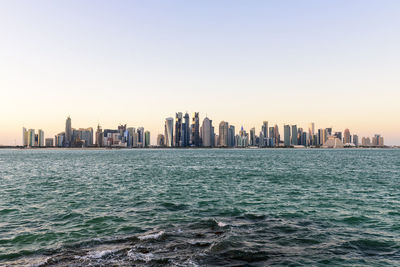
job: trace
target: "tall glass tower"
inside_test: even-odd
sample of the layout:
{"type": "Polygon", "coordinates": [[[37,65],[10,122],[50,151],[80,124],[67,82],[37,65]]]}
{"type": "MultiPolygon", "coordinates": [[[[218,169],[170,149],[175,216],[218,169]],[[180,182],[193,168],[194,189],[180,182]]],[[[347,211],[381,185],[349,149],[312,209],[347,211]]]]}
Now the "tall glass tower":
{"type": "Polygon", "coordinates": [[[72,132],[71,119],[69,116],[66,121],[65,134],[65,145],[66,147],[70,147],[72,144],[72,132]]]}

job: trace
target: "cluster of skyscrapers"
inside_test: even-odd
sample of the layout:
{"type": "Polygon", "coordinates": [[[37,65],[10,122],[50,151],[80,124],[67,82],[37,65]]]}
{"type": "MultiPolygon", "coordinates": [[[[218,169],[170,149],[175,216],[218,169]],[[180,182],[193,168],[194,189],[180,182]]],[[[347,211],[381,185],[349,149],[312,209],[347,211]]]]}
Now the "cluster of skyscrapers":
{"type": "Polygon", "coordinates": [[[93,128],[80,128],[78,129],[72,128],[71,118],[68,117],[65,124],[65,131],[58,134],[54,138],[48,138],[44,139],[44,132],[40,129],[37,135],[33,129],[27,130],[23,127],[23,146],[26,147],[102,147],[122,147],[133,148],[150,147],[150,131],[144,131],[143,127],[136,128],[130,127],[128,129],[127,125],[119,125],[117,129],[102,129],[99,124],[95,133],[95,140],[94,137],[94,133],[93,128]]]}
{"type": "Polygon", "coordinates": [[[308,129],[298,128],[297,125],[283,125],[283,141],[277,124],[269,128],[268,121],[264,121],[262,125],[259,134],[256,133],[255,127],[251,128],[249,134],[241,127],[239,132],[236,134],[234,126],[225,121],[221,121],[218,126],[218,133],[215,133],[215,129],[210,119],[205,116],[200,127],[199,113],[194,113],[192,117],[192,122],[189,126],[190,119],[188,113],[183,114],[179,111],[175,116],[175,121],[172,117],[166,118],[164,128],[164,134],[159,134],[157,138],[157,146],[162,147],[261,147],[335,147],[384,146],[383,136],[377,135],[372,138],[372,142],[367,142],[368,138],[363,138],[360,145],[358,135],[355,134],[351,135],[348,128],[343,132],[333,132],[333,128],[315,129],[315,123],[310,123],[308,129]]]}
{"type": "Polygon", "coordinates": [[[22,143],[24,147],[44,147],[45,145],[44,135],[44,131],[40,129],[39,129],[37,133],[35,133],[35,129],[31,129],[27,130],[24,126],[23,128],[22,137],[22,143]]]}
{"type": "MultiPolygon", "coordinates": [[[[170,117],[165,119],[164,134],[157,135],[157,147],[236,147],[240,148],[247,147],[259,147],[263,148],[286,147],[384,147],[384,138],[378,134],[371,138],[363,137],[360,144],[358,134],[351,135],[349,129],[345,129],[344,132],[333,132],[333,128],[321,128],[316,131],[314,123],[310,123],[307,130],[296,125],[284,125],[282,138],[278,125],[269,127],[268,121],[264,121],[261,126],[261,131],[257,134],[254,126],[248,133],[241,127],[237,134],[234,126],[225,121],[221,121],[216,132],[211,119],[205,117],[200,126],[200,117],[198,112],[194,113],[191,120],[188,113],[177,112],[174,118],[170,117]]],[[[103,129],[98,125],[95,135],[92,127],[76,129],[72,128],[71,118],[68,117],[65,124],[65,131],[58,134],[53,138],[44,138],[44,132],[39,129],[37,135],[34,129],[23,128],[23,147],[115,147],[138,148],[150,147],[150,132],[141,127],[136,128],[125,125],[119,125],[117,129],[103,129]]]]}

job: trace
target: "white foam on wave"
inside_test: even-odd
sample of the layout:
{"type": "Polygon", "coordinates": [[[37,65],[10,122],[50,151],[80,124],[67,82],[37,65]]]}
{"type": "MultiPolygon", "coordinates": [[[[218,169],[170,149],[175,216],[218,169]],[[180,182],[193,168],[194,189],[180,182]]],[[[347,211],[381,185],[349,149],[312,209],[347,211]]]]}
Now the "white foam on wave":
{"type": "Polygon", "coordinates": [[[137,237],[141,240],[156,239],[160,238],[163,234],[164,235],[165,232],[164,231],[160,231],[160,232],[152,234],[145,235],[137,237]]]}
{"type": "Polygon", "coordinates": [[[48,260],[52,257],[47,257],[45,258],[39,262],[38,263],[34,263],[26,264],[25,266],[33,267],[37,267],[46,266],[48,264],[48,260]]]}
{"type": "Polygon", "coordinates": [[[144,253],[136,252],[132,249],[128,251],[127,256],[136,261],[142,261],[147,262],[151,261],[154,257],[155,256],[151,253],[144,253]]]}
{"type": "Polygon", "coordinates": [[[214,218],[213,220],[216,222],[219,227],[224,227],[228,225],[228,224],[217,220],[214,218]]]}
{"type": "Polygon", "coordinates": [[[190,259],[185,262],[186,266],[198,267],[199,265],[195,263],[192,259],[190,259]]]}
{"type": "Polygon", "coordinates": [[[217,221],[218,226],[220,227],[224,227],[228,224],[221,222],[219,222],[217,221]]]}
{"type": "Polygon", "coordinates": [[[117,251],[115,250],[104,250],[102,251],[92,251],[87,254],[89,255],[84,256],[84,258],[87,257],[85,258],[99,259],[111,254],[117,251]]]}

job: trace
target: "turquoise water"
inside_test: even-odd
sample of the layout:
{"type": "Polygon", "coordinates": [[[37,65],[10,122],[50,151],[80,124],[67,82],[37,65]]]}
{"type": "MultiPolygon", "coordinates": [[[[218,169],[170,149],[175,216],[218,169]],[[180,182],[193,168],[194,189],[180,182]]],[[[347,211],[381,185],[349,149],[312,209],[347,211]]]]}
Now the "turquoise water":
{"type": "Polygon", "coordinates": [[[144,150],[0,150],[0,265],[78,266],[85,265],[173,265],[182,266],[225,265],[235,266],[294,265],[350,265],[389,266],[400,265],[400,150],[358,150],[230,149],[144,150]]]}

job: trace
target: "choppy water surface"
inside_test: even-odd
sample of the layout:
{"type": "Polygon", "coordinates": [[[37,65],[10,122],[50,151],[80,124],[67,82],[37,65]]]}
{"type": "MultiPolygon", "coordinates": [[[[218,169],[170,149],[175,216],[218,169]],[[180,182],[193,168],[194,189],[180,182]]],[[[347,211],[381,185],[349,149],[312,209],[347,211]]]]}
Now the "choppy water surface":
{"type": "Polygon", "coordinates": [[[87,265],[178,265],[183,266],[210,265],[253,266],[276,265],[400,265],[400,150],[283,150],[221,150],[176,150],[0,150],[0,265],[78,266],[87,265]]]}

